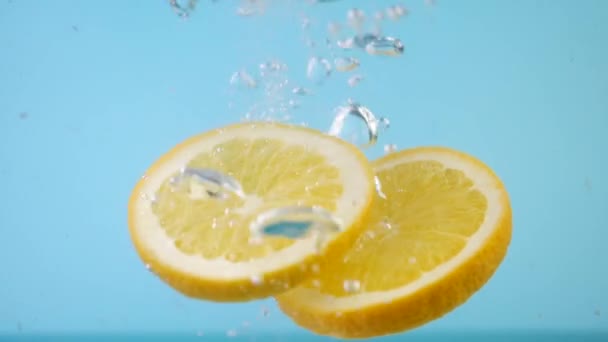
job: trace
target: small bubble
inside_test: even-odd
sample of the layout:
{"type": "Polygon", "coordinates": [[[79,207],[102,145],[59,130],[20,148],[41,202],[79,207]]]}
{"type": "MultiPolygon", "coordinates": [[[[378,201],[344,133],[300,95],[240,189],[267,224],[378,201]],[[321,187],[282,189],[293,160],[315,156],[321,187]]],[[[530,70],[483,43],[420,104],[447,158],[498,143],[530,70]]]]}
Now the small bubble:
{"type": "Polygon", "coordinates": [[[311,283],[313,287],[318,288],[320,288],[321,284],[319,280],[317,279],[313,279],[311,283]]]}
{"type": "Polygon", "coordinates": [[[600,315],[601,317],[601,313],[600,309],[597,309],[594,311],[594,315],[599,317],[600,315]]]}
{"type": "Polygon", "coordinates": [[[302,17],[301,25],[302,29],[306,30],[310,28],[311,24],[311,22],[310,18],[306,17],[304,17],[303,19],[302,17]]]}
{"type": "Polygon", "coordinates": [[[368,54],[375,55],[379,55],[392,56],[401,55],[404,51],[404,45],[399,39],[391,37],[382,37],[369,42],[365,47],[365,49],[368,54]]]}
{"type": "Polygon", "coordinates": [[[28,118],[29,114],[26,112],[20,112],[19,115],[19,119],[24,120],[28,118]]]}
{"type": "Polygon", "coordinates": [[[237,333],[236,329],[231,329],[227,331],[226,332],[226,336],[229,337],[236,337],[238,335],[238,331],[237,333]]]}
{"type": "Polygon", "coordinates": [[[257,87],[257,83],[253,77],[247,71],[243,70],[241,70],[233,73],[230,79],[230,83],[231,85],[236,87],[255,88],[257,87]]]}
{"type": "MultiPolygon", "coordinates": [[[[259,65],[260,74],[263,76],[266,76],[281,72],[284,72],[288,70],[288,66],[286,64],[279,61],[274,60],[272,61],[268,61],[263,63],[259,65]]],[[[283,83],[279,83],[279,88],[282,84],[283,83]]],[[[284,83],[288,80],[283,80],[284,83]]]]}
{"type": "Polygon", "coordinates": [[[353,75],[347,80],[347,84],[351,87],[355,87],[356,86],[363,80],[363,76],[359,75],[353,75]]]}
{"type": "Polygon", "coordinates": [[[312,81],[316,83],[321,83],[325,81],[331,74],[332,70],[331,63],[327,59],[323,58],[315,57],[311,57],[308,62],[307,67],[307,77],[312,81]]]}
{"type": "Polygon", "coordinates": [[[292,89],[292,93],[296,95],[302,95],[300,96],[307,95],[311,94],[311,91],[305,88],[301,87],[296,87],[292,89]]]}
{"type": "Polygon", "coordinates": [[[359,9],[355,8],[354,8],[347,11],[347,20],[349,24],[353,29],[357,30],[361,29],[365,20],[365,15],[363,11],[359,9]]]}
{"type": "Polygon", "coordinates": [[[243,321],[242,324],[243,327],[250,327],[251,325],[252,324],[248,321],[243,321]]]}
{"type": "Polygon", "coordinates": [[[268,307],[262,306],[261,311],[261,316],[265,318],[270,316],[270,309],[268,307]]]}
{"type": "Polygon", "coordinates": [[[334,65],[336,70],[342,72],[346,72],[351,71],[357,68],[360,64],[359,60],[355,58],[351,57],[342,57],[340,58],[336,58],[334,61],[334,65]]]}
{"type": "Polygon", "coordinates": [[[185,18],[189,17],[194,11],[196,8],[197,0],[180,1],[176,0],[169,0],[169,3],[172,8],[176,14],[180,17],[185,18]]]}
{"type": "Polygon", "coordinates": [[[151,265],[146,263],[145,266],[146,270],[150,272],[152,272],[152,270],[151,265]]]}
{"type": "Polygon", "coordinates": [[[344,49],[352,49],[355,45],[355,39],[353,38],[349,38],[345,39],[336,41],[336,45],[341,48],[344,49]]]}
{"type": "Polygon", "coordinates": [[[361,285],[359,281],[357,280],[345,280],[343,283],[343,287],[345,292],[350,293],[355,293],[360,291],[361,285]]]}
{"type": "Polygon", "coordinates": [[[204,333],[203,332],[199,330],[200,331],[197,331],[196,335],[199,337],[204,336],[204,333]]]}
{"type": "Polygon", "coordinates": [[[340,33],[341,29],[340,24],[334,22],[330,22],[328,25],[328,32],[330,35],[335,37],[336,36],[340,33]]]}
{"type": "Polygon", "coordinates": [[[415,264],[417,262],[417,258],[415,257],[409,257],[408,259],[408,263],[411,264],[415,264]]]}
{"type": "Polygon", "coordinates": [[[378,120],[378,127],[379,131],[384,131],[390,128],[390,120],[386,118],[383,117],[378,120]]]}
{"type": "Polygon", "coordinates": [[[395,152],[397,149],[397,148],[396,144],[388,144],[384,145],[384,153],[387,154],[395,152]]]}
{"type": "Polygon", "coordinates": [[[386,9],[386,16],[392,20],[397,20],[404,16],[408,14],[408,11],[404,6],[400,5],[394,5],[386,9]]]}
{"type": "Polygon", "coordinates": [[[237,256],[236,253],[228,253],[226,256],[226,260],[230,261],[231,262],[235,262],[237,260],[237,256]]]}

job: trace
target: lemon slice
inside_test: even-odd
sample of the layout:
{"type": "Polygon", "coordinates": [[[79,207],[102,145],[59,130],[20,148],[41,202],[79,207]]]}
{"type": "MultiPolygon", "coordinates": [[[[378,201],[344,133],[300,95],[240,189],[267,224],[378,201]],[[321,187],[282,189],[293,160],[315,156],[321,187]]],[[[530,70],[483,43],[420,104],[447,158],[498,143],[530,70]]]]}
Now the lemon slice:
{"type": "Polygon", "coordinates": [[[309,128],[273,123],[247,123],[233,125],[192,137],[171,150],[152,165],[134,188],[129,202],[128,219],[131,238],[139,255],[147,267],[173,288],[188,296],[215,301],[246,301],[277,294],[299,283],[315,270],[309,266],[332,247],[351,243],[356,236],[354,227],[366,214],[371,203],[374,177],[371,165],[357,148],[343,141],[309,128]],[[275,233],[256,240],[250,230],[257,218],[276,208],[307,207],[316,208],[332,215],[341,225],[339,230],[320,239],[316,234],[301,235],[296,238],[275,233]]]}
{"type": "Polygon", "coordinates": [[[431,147],[406,150],[388,155],[372,163],[382,186],[383,197],[376,195],[370,212],[356,242],[348,249],[331,251],[320,264],[319,274],[292,290],[277,296],[280,308],[298,324],[319,334],[345,338],[360,338],[392,334],[416,327],[440,317],[463,303],[489,280],[505,256],[511,237],[511,211],[508,195],[502,183],[490,169],[479,161],[463,153],[445,148],[431,147]]]}

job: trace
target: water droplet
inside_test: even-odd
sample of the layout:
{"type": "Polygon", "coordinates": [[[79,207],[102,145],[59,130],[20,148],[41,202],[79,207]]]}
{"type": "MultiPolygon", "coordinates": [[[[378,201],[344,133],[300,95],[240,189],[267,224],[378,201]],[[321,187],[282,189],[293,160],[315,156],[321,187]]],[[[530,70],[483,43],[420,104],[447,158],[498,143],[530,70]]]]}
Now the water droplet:
{"type": "Polygon", "coordinates": [[[355,58],[351,57],[342,57],[340,58],[336,58],[334,61],[334,65],[336,70],[342,72],[352,71],[353,70],[357,68],[360,64],[359,60],[355,58]]]}
{"type": "Polygon", "coordinates": [[[211,169],[205,169],[189,168],[187,167],[180,170],[180,174],[171,179],[170,183],[174,191],[185,191],[193,198],[205,198],[205,196],[213,198],[220,199],[227,197],[228,193],[232,193],[244,199],[245,195],[239,182],[233,178],[219,171],[211,169]],[[197,192],[191,181],[196,180],[196,185],[203,187],[197,192]]]}
{"type": "Polygon", "coordinates": [[[340,136],[345,139],[360,146],[365,147],[371,146],[375,144],[378,138],[378,121],[373,113],[368,108],[356,103],[351,103],[346,106],[339,107],[336,111],[336,115],[328,133],[329,135],[340,136]],[[353,124],[357,126],[354,131],[347,125],[353,125],[353,124]],[[358,120],[350,120],[350,118],[355,118],[358,120]],[[365,138],[362,136],[365,131],[365,138]]]}
{"type": "Polygon", "coordinates": [[[363,80],[363,76],[359,75],[353,75],[347,80],[347,84],[351,87],[355,87],[356,86],[363,80]]]}
{"type": "Polygon", "coordinates": [[[359,281],[357,280],[345,280],[343,283],[343,285],[345,292],[350,293],[355,293],[360,291],[361,285],[359,281]]]}
{"type": "Polygon", "coordinates": [[[399,39],[391,37],[380,37],[368,43],[365,47],[366,53],[373,55],[381,55],[392,56],[401,55],[404,51],[404,45],[399,39]]]}
{"type": "Polygon", "coordinates": [[[387,154],[395,152],[397,149],[397,148],[396,144],[387,144],[385,145],[384,146],[384,150],[385,154],[387,154]]]}
{"type": "Polygon", "coordinates": [[[308,62],[307,67],[307,77],[312,81],[316,83],[321,83],[327,78],[331,75],[332,68],[330,63],[327,59],[323,58],[315,57],[311,57],[308,62]]]}
{"type": "Polygon", "coordinates": [[[375,176],[374,178],[376,191],[377,191],[378,196],[382,198],[382,199],[386,199],[386,195],[384,194],[382,190],[382,186],[380,180],[378,176],[375,176]]]}
{"type": "Polygon", "coordinates": [[[319,207],[290,206],[272,209],[261,214],[252,222],[250,227],[251,235],[256,237],[271,236],[279,236],[293,239],[297,239],[306,237],[313,233],[320,235],[341,231],[342,224],[328,211],[319,207]]]}
{"type": "Polygon", "coordinates": [[[150,272],[154,272],[153,271],[151,267],[151,265],[146,263],[145,266],[146,270],[150,272]]]}

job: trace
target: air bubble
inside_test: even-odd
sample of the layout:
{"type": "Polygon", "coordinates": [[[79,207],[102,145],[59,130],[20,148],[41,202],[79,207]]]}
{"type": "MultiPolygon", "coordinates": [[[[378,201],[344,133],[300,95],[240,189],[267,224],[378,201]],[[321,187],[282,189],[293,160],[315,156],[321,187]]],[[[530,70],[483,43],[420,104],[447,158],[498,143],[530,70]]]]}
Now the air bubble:
{"type": "Polygon", "coordinates": [[[345,280],[343,283],[343,287],[345,292],[350,293],[355,293],[360,291],[361,287],[361,285],[359,281],[357,280],[345,280]]]}
{"type": "Polygon", "coordinates": [[[231,77],[230,80],[230,84],[233,86],[241,88],[255,88],[257,87],[257,83],[253,76],[249,74],[246,70],[239,70],[241,71],[234,72],[231,77]]]}
{"type": "Polygon", "coordinates": [[[202,169],[186,167],[180,170],[180,174],[170,180],[171,185],[174,191],[185,191],[194,198],[199,198],[205,195],[212,198],[221,199],[225,198],[231,193],[244,199],[245,195],[239,182],[233,178],[219,171],[211,169],[202,169]],[[196,185],[202,186],[202,193],[196,193],[196,189],[193,187],[192,180],[196,180],[196,185]]]}
{"type": "Polygon", "coordinates": [[[374,145],[378,138],[378,125],[379,121],[372,112],[368,108],[357,103],[351,103],[347,105],[337,108],[335,117],[329,130],[328,135],[339,136],[351,142],[363,147],[368,147],[374,145]],[[358,127],[353,132],[350,126],[354,124],[358,127]]]}
{"type": "Polygon", "coordinates": [[[397,149],[397,145],[395,144],[387,144],[385,145],[384,146],[384,152],[385,154],[389,154],[395,152],[397,149]]]}
{"type": "Polygon", "coordinates": [[[236,337],[238,335],[238,331],[237,333],[236,329],[231,329],[227,331],[226,332],[226,336],[229,337],[236,337]]]}
{"type": "Polygon", "coordinates": [[[356,30],[360,30],[363,26],[363,24],[365,20],[365,14],[362,10],[355,8],[354,8],[347,11],[347,19],[348,23],[352,28],[356,30]]]}
{"type": "Polygon", "coordinates": [[[388,37],[380,37],[380,38],[373,40],[366,45],[365,49],[368,54],[375,55],[379,55],[392,56],[401,55],[404,51],[404,46],[402,42],[398,38],[388,37]]]}
{"type": "Polygon", "coordinates": [[[250,227],[251,234],[256,237],[271,236],[279,236],[291,239],[298,239],[307,237],[312,233],[326,234],[341,231],[341,223],[336,219],[327,211],[319,207],[313,207],[293,206],[272,209],[261,214],[253,221],[250,227]]]}
{"type": "Polygon", "coordinates": [[[170,5],[174,11],[178,16],[183,18],[187,18],[195,11],[197,3],[197,0],[180,1],[178,0],[169,0],[170,5]]]}
{"type": "Polygon", "coordinates": [[[292,89],[292,92],[293,94],[302,96],[311,94],[311,91],[305,88],[301,87],[296,87],[292,89]]]}
{"type": "Polygon", "coordinates": [[[400,5],[394,5],[386,9],[386,14],[389,19],[393,20],[397,20],[404,16],[408,14],[408,11],[404,6],[400,5]]]}
{"type": "Polygon", "coordinates": [[[312,81],[316,83],[321,83],[325,81],[331,74],[332,70],[331,63],[327,59],[323,58],[315,57],[311,57],[308,62],[307,67],[307,71],[306,73],[308,78],[312,81]]]}
{"type": "Polygon", "coordinates": [[[356,86],[363,80],[363,76],[359,75],[353,75],[347,80],[347,84],[351,87],[355,87],[356,86]]]}
{"type": "Polygon", "coordinates": [[[360,63],[358,59],[351,57],[343,57],[339,58],[334,59],[334,65],[336,70],[342,72],[346,72],[351,71],[359,67],[360,63]]]}

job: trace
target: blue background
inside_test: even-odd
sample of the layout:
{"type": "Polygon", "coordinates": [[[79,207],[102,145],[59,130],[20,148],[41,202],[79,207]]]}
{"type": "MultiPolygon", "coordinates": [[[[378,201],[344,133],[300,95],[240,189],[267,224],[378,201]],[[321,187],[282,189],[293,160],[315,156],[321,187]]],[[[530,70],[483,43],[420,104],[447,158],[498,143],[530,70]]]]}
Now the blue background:
{"type": "MultiPolygon", "coordinates": [[[[69,335],[170,335],[196,338],[201,333],[219,338],[235,328],[240,336],[282,339],[313,336],[288,321],[271,300],[240,304],[215,304],[184,298],[146,271],[131,246],[126,225],[126,204],[132,187],[144,170],[161,154],[190,135],[242,119],[242,112],[227,107],[235,98],[227,84],[232,72],[276,57],[290,65],[289,79],[314,88],[317,96],[308,96],[293,118],[325,131],[330,126],[333,108],[352,96],[393,123],[369,157],[380,155],[382,144],[395,143],[400,148],[422,145],[446,145],[469,152],[492,166],[504,181],[511,195],[515,229],[508,256],[491,281],[464,305],[444,317],[408,334],[412,338],[500,335],[608,336],[608,219],[607,143],[608,109],[608,1],[483,0],[440,1],[430,8],[420,0],[405,1],[411,14],[399,23],[387,26],[385,31],[404,40],[405,55],[394,59],[360,55],[365,80],[356,88],[346,88],[343,76],[333,75],[321,88],[305,83],[305,65],[310,52],[303,43],[295,7],[281,6],[261,17],[235,16],[236,1],[202,1],[189,21],[178,18],[165,1],[66,1],[1,0],[0,5],[0,234],[0,336],[69,335]],[[270,316],[262,318],[263,307],[269,308],[270,316]]],[[[310,15],[322,29],[328,20],[343,20],[347,8],[382,9],[392,1],[343,1],[308,8],[310,15]]]]}

